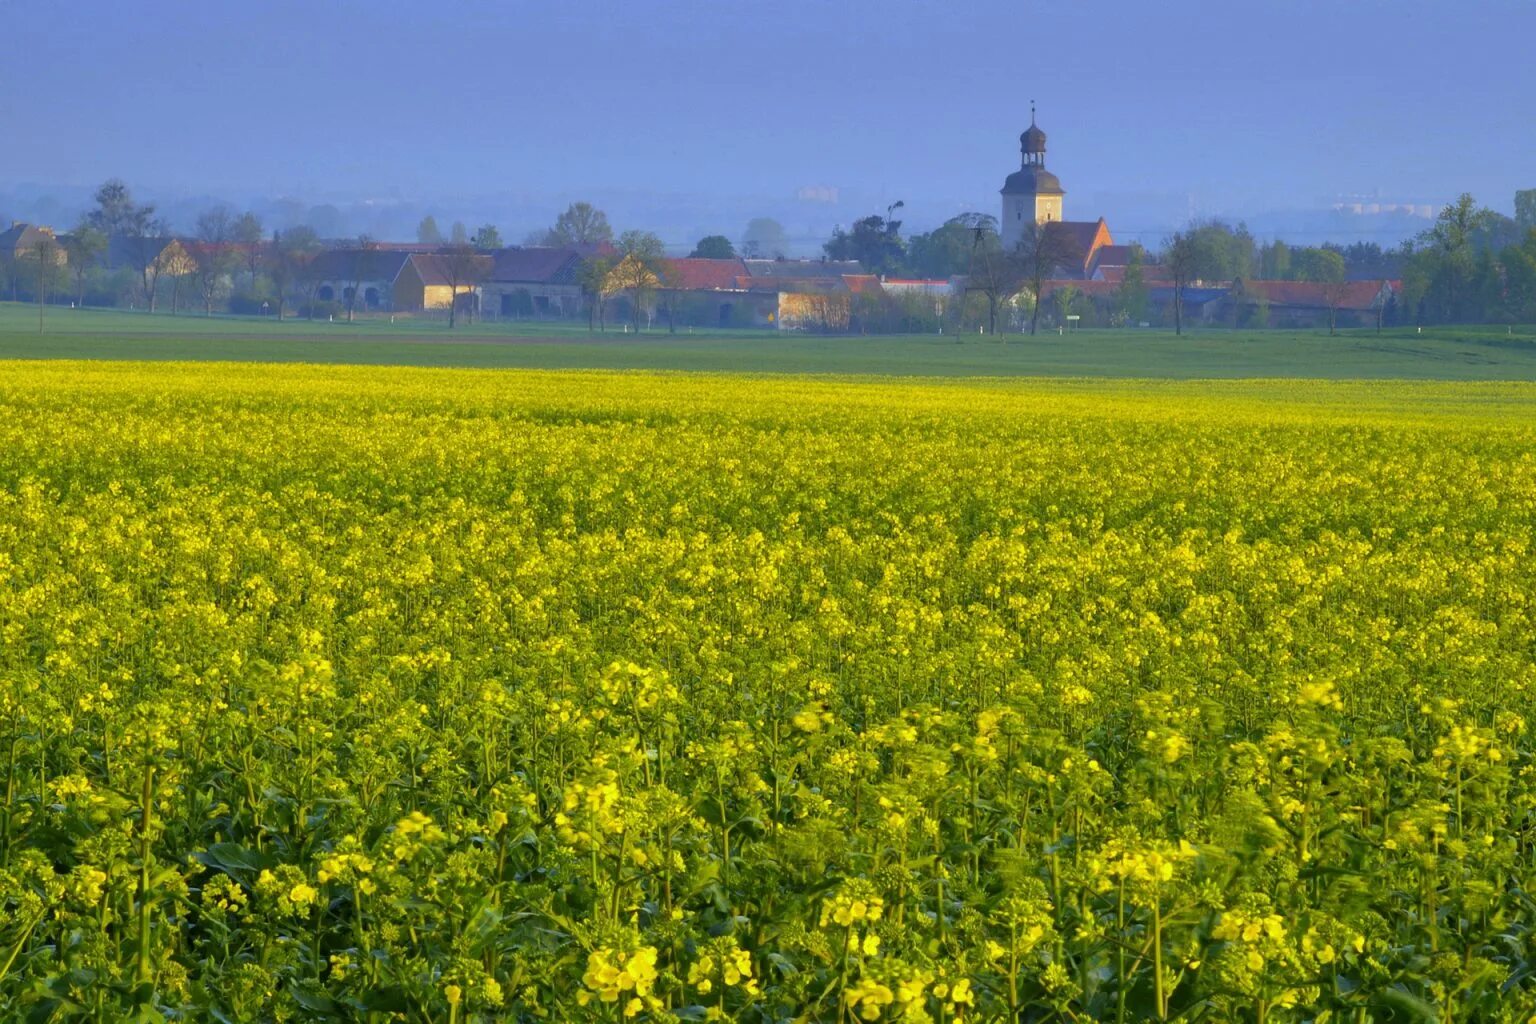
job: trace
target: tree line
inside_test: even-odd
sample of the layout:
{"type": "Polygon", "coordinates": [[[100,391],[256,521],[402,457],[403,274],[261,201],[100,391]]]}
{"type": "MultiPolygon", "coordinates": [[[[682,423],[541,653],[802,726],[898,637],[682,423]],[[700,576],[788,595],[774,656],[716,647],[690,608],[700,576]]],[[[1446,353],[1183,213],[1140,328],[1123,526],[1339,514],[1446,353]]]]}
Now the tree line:
{"type": "MultiPolygon", "coordinates": [[[[1110,325],[1142,322],[1148,315],[1150,282],[1172,289],[1171,325],[1182,330],[1185,292],[1203,283],[1259,279],[1315,282],[1326,286],[1364,279],[1402,281],[1387,322],[1410,324],[1536,322],[1536,189],[1517,193],[1514,218],[1478,205],[1471,195],[1461,195],[1421,234],[1389,249],[1369,242],[1299,246],[1257,239],[1244,224],[1211,219],[1191,223],[1148,250],[1136,245],[1123,281],[1100,307],[1110,325]]],[[[367,235],[327,242],[305,224],[267,234],[259,215],[215,205],[198,215],[193,233],[167,248],[170,231],[153,204],[137,202],[124,183],[113,178],[95,191],[94,206],[67,235],[41,237],[27,250],[0,255],[0,286],[14,299],[97,305],[142,304],[152,312],[166,302],[174,313],[197,303],[208,316],[222,308],[236,313],[354,314],[355,293],[343,303],[321,302],[308,269],[327,245],[367,250],[375,245],[367,235]]],[[[958,307],[993,332],[1005,312],[1017,319],[1021,299],[1030,331],[1039,328],[1043,284],[1082,259],[1057,232],[1032,229],[1014,251],[1004,252],[994,216],[971,212],[959,214],[930,231],[904,237],[897,204],[834,231],[821,248],[826,259],[854,261],[880,277],[965,281],[958,307]]],[[[642,299],[654,294],[666,316],[679,288],[659,237],[636,229],[616,235],[605,213],[588,202],[574,202],[523,244],[591,248],[580,275],[594,327],[605,326],[608,298],[629,296],[628,320],[638,329],[642,299]]],[[[471,285],[484,264],[472,256],[504,247],[497,226],[452,224],[446,237],[430,214],[418,225],[417,240],[443,255],[455,285],[471,285]]],[[[738,244],[722,234],[702,237],[688,255],[711,259],[783,257],[788,246],[783,227],[767,217],[750,221],[738,244]]],[[[864,312],[866,325],[896,323],[898,329],[943,328],[943,315],[918,302],[890,300],[864,312]]],[[[1055,300],[1061,319],[1088,307],[1080,293],[1069,286],[1055,300]]]]}

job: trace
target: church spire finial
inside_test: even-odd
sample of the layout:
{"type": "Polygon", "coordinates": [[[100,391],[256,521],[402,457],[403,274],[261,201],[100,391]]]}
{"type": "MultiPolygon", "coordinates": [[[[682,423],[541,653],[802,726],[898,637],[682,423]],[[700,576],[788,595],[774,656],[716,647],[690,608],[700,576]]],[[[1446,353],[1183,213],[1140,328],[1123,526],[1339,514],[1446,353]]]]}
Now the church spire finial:
{"type": "Polygon", "coordinates": [[[1031,125],[1035,127],[1036,121],[1036,102],[1031,98],[1031,125]]]}

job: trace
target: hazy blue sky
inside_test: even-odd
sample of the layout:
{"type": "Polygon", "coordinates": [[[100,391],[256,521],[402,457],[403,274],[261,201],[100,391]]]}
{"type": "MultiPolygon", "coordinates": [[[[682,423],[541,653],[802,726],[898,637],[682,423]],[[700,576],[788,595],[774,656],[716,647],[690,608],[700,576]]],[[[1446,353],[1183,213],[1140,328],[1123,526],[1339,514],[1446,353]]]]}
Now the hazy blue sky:
{"type": "Polygon", "coordinates": [[[1112,210],[1122,223],[1192,213],[1258,214],[1276,208],[1325,206],[1340,194],[1380,190],[1384,200],[1440,203],[1464,190],[1505,211],[1516,187],[1536,187],[1536,4],[1529,0],[1287,0],[1283,2],[918,0],[664,0],[249,2],[0,0],[0,184],[91,185],[112,174],[145,188],[231,196],[298,194],[310,201],[381,197],[424,203],[496,195],[509,209],[589,193],[623,204],[628,197],[696,195],[700,208],[731,216],[758,200],[788,202],[806,185],[840,188],[839,219],[901,197],[913,222],[936,221],[964,207],[992,210],[1035,97],[1051,141],[1048,165],[1064,179],[1069,217],[1112,210]]]}

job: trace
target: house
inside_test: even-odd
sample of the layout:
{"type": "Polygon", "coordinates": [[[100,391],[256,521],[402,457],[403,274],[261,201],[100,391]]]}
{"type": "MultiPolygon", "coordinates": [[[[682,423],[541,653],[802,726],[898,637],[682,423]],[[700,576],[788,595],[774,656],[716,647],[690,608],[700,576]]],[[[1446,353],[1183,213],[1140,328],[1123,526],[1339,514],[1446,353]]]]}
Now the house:
{"type": "Polygon", "coordinates": [[[660,272],[661,290],[659,298],[665,315],[671,325],[714,327],[760,327],[774,325],[777,317],[777,296],[747,287],[750,278],[745,261],[739,258],[713,259],[688,257],[664,259],[660,272]]]}
{"type": "Polygon", "coordinates": [[[957,294],[962,290],[961,279],[912,279],[884,278],[877,281],[883,292],[895,295],[918,295],[941,298],[957,294]]]}
{"type": "Polygon", "coordinates": [[[63,266],[66,261],[66,254],[55,238],[51,228],[15,221],[10,228],[0,234],[0,282],[4,283],[11,299],[18,300],[24,280],[35,281],[38,265],[34,262],[28,270],[28,260],[36,261],[40,248],[47,251],[50,262],[56,266],[63,266]]]}
{"type": "Polygon", "coordinates": [[[591,247],[508,247],[495,253],[489,270],[480,285],[482,311],[490,317],[572,317],[580,315],[584,309],[586,292],[581,282],[581,272],[585,259],[601,253],[591,247]]]}
{"type": "Polygon", "coordinates": [[[307,276],[313,284],[315,298],[322,302],[337,302],[353,308],[368,310],[411,309],[411,300],[419,295],[420,281],[400,280],[410,261],[410,253],[369,249],[332,249],[323,252],[312,261],[307,269],[307,276]],[[402,285],[401,294],[395,294],[397,281],[402,285]]]}
{"type": "Polygon", "coordinates": [[[760,280],[772,280],[782,284],[788,282],[820,281],[867,274],[866,270],[858,261],[767,259],[747,259],[740,261],[744,264],[748,278],[760,280]]]}
{"type": "Polygon", "coordinates": [[[65,261],[65,256],[51,228],[22,222],[13,222],[10,228],[0,234],[0,261],[33,258],[40,246],[54,246],[52,259],[61,266],[65,261]]]}
{"type": "MultiPolygon", "coordinates": [[[[1230,289],[1223,285],[1188,285],[1182,291],[1182,322],[1187,326],[1193,324],[1213,324],[1219,322],[1222,309],[1228,299],[1230,289]]],[[[1174,304],[1176,290],[1174,286],[1158,283],[1148,288],[1148,304],[1154,309],[1164,326],[1172,326],[1175,322],[1174,304]]]]}
{"type": "Polygon", "coordinates": [[[1331,326],[1364,326],[1377,323],[1396,294],[1392,282],[1384,280],[1347,281],[1335,284],[1315,282],[1240,279],[1234,282],[1226,297],[1224,317],[1233,323],[1296,328],[1331,326]]]}
{"type": "Polygon", "coordinates": [[[360,310],[406,312],[448,309],[456,295],[461,305],[475,305],[479,290],[478,279],[490,269],[491,257],[476,255],[465,258],[477,262],[463,266],[448,262],[458,257],[443,254],[369,248],[365,249],[333,249],[318,255],[307,271],[315,289],[315,299],[325,302],[335,302],[360,310]]]}
{"type": "Polygon", "coordinates": [[[445,310],[456,300],[460,309],[473,311],[479,308],[479,283],[489,272],[494,259],[490,255],[477,253],[412,253],[396,284],[396,296],[406,295],[411,305],[397,309],[422,310],[445,310]],[[421,288],[420,298],[416,298],[415,283],[419,279],[421,288]]]}

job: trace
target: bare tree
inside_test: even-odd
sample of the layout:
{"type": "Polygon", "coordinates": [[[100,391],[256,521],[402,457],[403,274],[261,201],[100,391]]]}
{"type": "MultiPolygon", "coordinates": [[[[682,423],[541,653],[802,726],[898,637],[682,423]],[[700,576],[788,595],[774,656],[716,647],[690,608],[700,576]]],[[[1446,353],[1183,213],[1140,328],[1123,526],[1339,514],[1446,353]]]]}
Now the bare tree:
{"type": "Polygon", "coordinates": [[[82,306],[87,276],[107,247],[107,235],[83,219],[73,232],[64,239],[63,244],[67,255],[69,271],[74,279],[77,305],[82,306]]]}
{"type": "Polygon", "coordinates": [[[600,331],[605,327],[604,314],[609,285],[609,277],[614,265],[609,257],[592,257],[582,261],[577,276],[578,283],[588,304],[589,331],[594,329],[600,331]]]}
{"type": "Polygon", "coordinates": [[[143,295],[150,314],[155,311],[159,281],[167,266],[165,254],[169,246],[168,239],[164,237],[166,226],[162,220],[152,219],[143,225],[143,234],[127,234],[129,249],[139,271],[143,295]]]}
{"type": "MultiPolygon", "coordinates": [[[[966,277],[965,293],[978,293],[987,300],[989,333],[996,334],[998,308],[1019,292],[1021,277],[1018,262],[998,247],[995,231],[990,234],[984,226],[977,225],[974,230],[969,272],[966,277]]],[[[962,336],[957,330],[957,344],[962,336]]]]}
{"type": "Polygon", "coordinates": [[[1207,261],[1204,249],[1194,231],[1188,230],[1175,233],[1164,242],[1163,265],[1173,288],[1173,308],[1177,336],[1182,334],[1183,307],[1186,289],[1204,274],[1207,261]]]}
{"type": "Polygon", "coordinates": [[[674,261],[663,259],[658,261],[654,270],[658,283],[658,295],[662,310],[667,319],[669,333],[675,334],[677,312],[685,294],[683,288],[684,282],[679,267],[674,261]]]}
{"type": "Polygon", "coordinates": [[[1026,226],[1011,256],[1016,263],[1021,282],[1028,287],[1032,297],[1032,310],[1030,324],[1030,335],[1036,335],[1040,311],[1040,297],[1046,281],[1066,267],[1080,262],[1083,256],[1068,234],[1055,222],[1035,222],[1026,226]]]}
{"type": "Polygon", "coordinates": [[[436,257],[450,288],[449,329],[456,327],[457,313],[460,302],[460,288],[469,289],[465,296],[472,299],[474,286],[484,279],[491,266],[491,258],[478,252],[473,245],[466,242],[447,246],[436,257]]]}
{"type": "Polygon", "coordinates": [[[230,239],[241,246],[245,268],[249,275],[251,288],[255,289],[256,277],[263,260],[263,245],[264,231],[261,218],[253,212],[247,211],[234,220],[230,230],[230,239]]]}
{"type": "Polygon", "coordinates": [[[308,319],[314,321],[318,291],[322,280],[318,248],[308,258],[299,263],[296,276],[308,313],[308,319]]]}
{"type": "Polygon", "coordinates": [[[631,300],[631,318],[634,329],[639,332],[641,311],[645,295],[656,289],[661,283],[657,269],[664,258],[664,245],[656,235],[642,231],[627,231],[621,237],[619,245],[620,257],[610,274],[610,284],[615,289],[629,292],[631,300]]]}
{"type": "Polygon", "coordinates": [[[1339,310],[1347,300],[1351,287],[1351,283],[1345,280],[1331,280],[1322,283],[1322,294],[1328,310],[1330,336],[1336,336],[1337,319],[1339,310]]]}
{"type": "Polygon", "coordinates": [[[305,277],[306,268],[318,250],[318,242],[312,229],[300,225],[282,234],[274,232],[271,257],[267,262],[267,269],[276,294],[278,321],[282,321],[286,300],[292,288],[305,277]]]}
{"type": "Polygon", "coordinates": [[[194,260],[180,242],[172,239],[156,260],[162,264],[160,272],[168,276],[171,284],[172,315],[179,313],[179,299],[187,278],[196,272],[197,266],[194,260]]]}
{"type": "Polygon", "coordinates": [[[197,240],[194,244],[191,253],[196,284],[204,302],[206,316],[211,316],[213,304],[224,278],[233,272],[237,258],[232,248],[235,221],[228,208],[220,206],[210,209],[199,215],[197,222],[197,240]]]}

